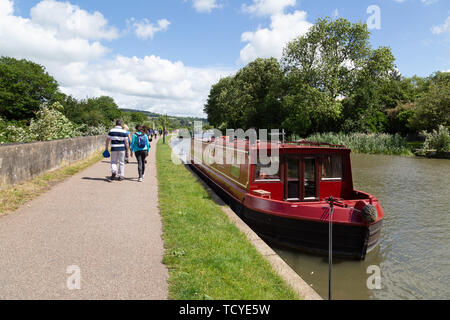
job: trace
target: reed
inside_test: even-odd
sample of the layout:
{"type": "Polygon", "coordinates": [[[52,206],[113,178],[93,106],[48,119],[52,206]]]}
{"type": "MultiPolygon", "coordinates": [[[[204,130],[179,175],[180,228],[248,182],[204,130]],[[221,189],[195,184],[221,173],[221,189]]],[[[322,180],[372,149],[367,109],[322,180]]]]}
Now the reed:
{"type": "MultiPolygon", "coordinates": [[[[316,142],[323,142],[340,145],[344,145],[356,153],[378,154],[395,155],[413,155],[413,154],[407,140],[400,135],[378,134],[354,133],[349,134],[339,133],[318,133],[308,137],[306,140],[316,142]]],[[[301,139],[295,136],[294,136],[295,141],[301,139]]]]}

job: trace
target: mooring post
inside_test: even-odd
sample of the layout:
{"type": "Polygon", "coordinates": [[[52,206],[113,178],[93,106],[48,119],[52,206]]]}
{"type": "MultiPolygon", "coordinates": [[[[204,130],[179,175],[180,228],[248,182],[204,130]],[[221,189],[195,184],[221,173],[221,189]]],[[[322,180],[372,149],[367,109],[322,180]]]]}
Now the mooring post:
{"type": "Polygon", "coordinates": [[[331,302],[332,298],[332,268],[333,260],[332,262],[333,256],[333,251],[332,253],[333,245],[333,220],[334,202],[334,198],[330,197],[328,201],[329,201],[330,206],[329,221],[329,299],[331,302]]]}

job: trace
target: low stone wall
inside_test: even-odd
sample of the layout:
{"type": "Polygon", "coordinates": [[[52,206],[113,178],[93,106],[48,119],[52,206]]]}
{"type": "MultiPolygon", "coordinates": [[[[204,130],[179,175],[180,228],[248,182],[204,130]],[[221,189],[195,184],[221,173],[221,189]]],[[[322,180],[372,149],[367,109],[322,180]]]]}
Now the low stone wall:
{"type": "Polygon", "coordinates": [[[105,144],[105,136],[93,136],[91,137],[84,137],[69,139],[39,142],[24,144],[13,144],[0,146],[0,189],[17,184],[35,177],[43,173],[57,169],[77,161],[85,159],[103,148],[105,144]]]}

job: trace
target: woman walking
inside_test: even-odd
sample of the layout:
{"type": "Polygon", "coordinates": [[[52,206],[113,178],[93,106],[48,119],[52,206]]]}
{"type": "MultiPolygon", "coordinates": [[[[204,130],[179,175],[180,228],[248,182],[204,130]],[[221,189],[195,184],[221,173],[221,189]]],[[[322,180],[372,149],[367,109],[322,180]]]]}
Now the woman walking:
{"type": "Polygon", "coordinates": [[[149,153],[150,147],[148,136],[143,132],[143,127],[139,124],[136,128],[137,132],[133,135],[132,139],[131,152],[131,156],[133,156],[133,151],[136,156],[138,162],[138,166],[139,182],[142,182],[145,174],[145,169],[146,159],[149,153]]]}

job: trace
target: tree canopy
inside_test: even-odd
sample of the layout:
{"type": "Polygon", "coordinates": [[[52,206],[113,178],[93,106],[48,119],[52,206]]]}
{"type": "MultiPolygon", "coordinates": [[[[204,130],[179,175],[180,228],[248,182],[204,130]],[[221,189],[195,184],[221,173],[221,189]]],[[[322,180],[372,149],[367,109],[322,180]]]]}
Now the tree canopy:
{"type": "Polygon", "coordinates": [[[25,60],[19,60],[7,57],[0,57],[0,115],[8,120],[23,120],[32,118],[44,102],[51,101],[57,95],[58,85],[55,79],[46,72],[44,67],[33,62],[25,60]]]}
{"type": "Polygon", "coordinates": [[[273,58],[265,59],[260,58],[252,62],[238,72],[235,76],[223,78],[216,84],[212,88],[206,104],[204,110],[208,117],[209,123],[215,126],[223,129],[230,128],[277,128],[280,122],[283,118],[283,113],[281,100],[284,77],[280,66],[277,60],[273,58]]]}
{"type": "Polygon", "coordinates": [[[409,133],[435,129],[440,125],[449,126],[450,73],[437,73],[427,78],[414,77],[405,79],[396,68],[394,55],[388,47],[371,48],[370,43],[370,33],[366,24],[354,23],[342,18],[335,20],[324,18],[317,20],[316,24],[304,35],[296,38],[286,45],[279,63],[275,58],[257,59],[241,69],[235,75],[220,79],[211,89],[204,111],[208,116],[210,124],[221,130],[236,128],[285,129],[288,133],[305,136],[315,133],[334,132],[400,133],[404,135],[409,133]]]}

